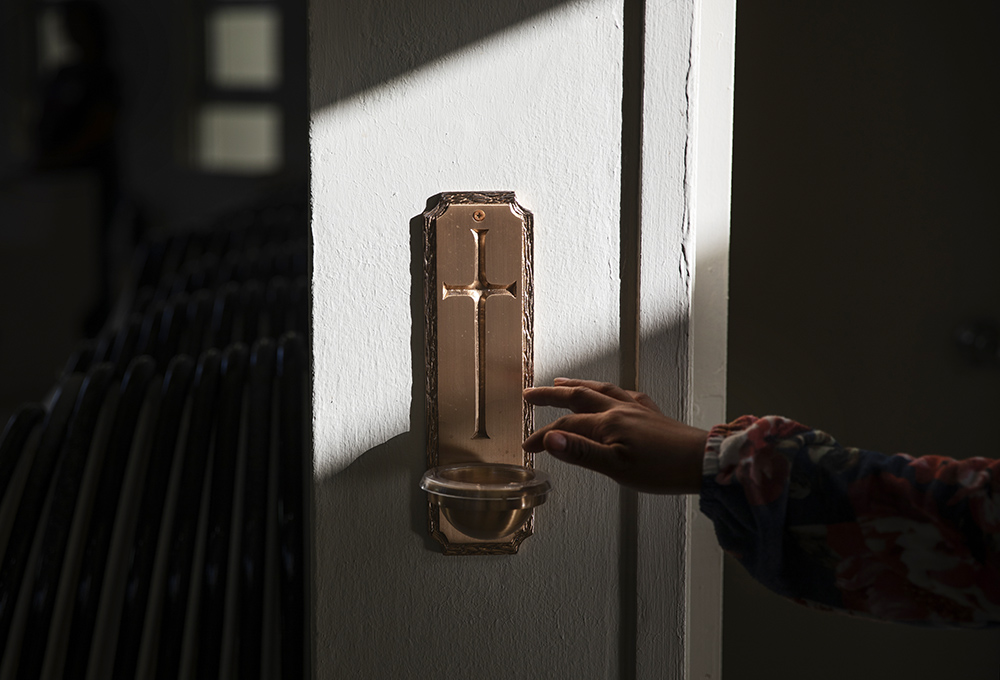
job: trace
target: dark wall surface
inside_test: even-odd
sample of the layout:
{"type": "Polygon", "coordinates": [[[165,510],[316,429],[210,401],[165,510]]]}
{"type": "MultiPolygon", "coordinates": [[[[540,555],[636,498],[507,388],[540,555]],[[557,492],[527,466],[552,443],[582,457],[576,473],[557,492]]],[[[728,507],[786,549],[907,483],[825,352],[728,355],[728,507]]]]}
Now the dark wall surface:
{"type": "MultiPolygon", "coordinates": [[[[836,3],[742,3],[738,6],[736,75],[728,397],[730,415],[779,413],[833,434],[841,443],[891,453],[1000,456],[1000,443],[990,432],[1000,413],[1000,361],[972,365],[960,355],[954,336],[957,326],[980,319],[1000,323],[1000,231],[995,200],[1000,182],[997,82],[1000,77],[1000,9],[987,0],[945,6],[929,2],[848,2],[836,3]]],[[[759,678],[996,678],[1000,672],[1000,637],[995,633],[921,630],[808,611],[767,592],[730,559],[726,566],[724,621],[724,677],[728,680],[759,678]]]]}

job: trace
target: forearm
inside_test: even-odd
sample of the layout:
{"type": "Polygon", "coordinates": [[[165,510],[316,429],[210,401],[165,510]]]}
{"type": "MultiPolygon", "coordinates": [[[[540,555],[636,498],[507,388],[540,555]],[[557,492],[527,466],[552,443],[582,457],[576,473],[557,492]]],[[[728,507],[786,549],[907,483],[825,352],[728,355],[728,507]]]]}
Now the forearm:
{"type": "Polygon", "coordinates": [[[720,544],[740,560],[753,576],[777,593],[813,604],[885,619],[923,624],[980,626],[1000,623],[1000,511],[994,496],[995,479],[1000,475],[1000,461],[980,458],[961,461],[938,457],[912,458],[903,454],[891,456],[840,446],[832,437],[784,418],[746,418],[713,429],[707,444],[701,498],[702,510],[714,521],[720,544]]]}

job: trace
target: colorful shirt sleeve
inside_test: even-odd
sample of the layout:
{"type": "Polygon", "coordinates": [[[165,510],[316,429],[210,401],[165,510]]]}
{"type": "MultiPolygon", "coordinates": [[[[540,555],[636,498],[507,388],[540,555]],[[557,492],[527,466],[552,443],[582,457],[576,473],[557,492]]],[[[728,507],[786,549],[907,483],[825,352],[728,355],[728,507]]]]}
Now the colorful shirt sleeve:
{"type": "Polygon", "coordinates": [[[712,428],[706,449],[700,509],[713,521],[720,545],[739,560],[756,579],[775,592],[808,605],[881,619],[920,625],[977,627],[1000,626],[1000,459],[974,458],[959,461],[937,456],[886,455],[839,445],[830,435],[784,418],[745,416],[729,424],[712,428]]]}

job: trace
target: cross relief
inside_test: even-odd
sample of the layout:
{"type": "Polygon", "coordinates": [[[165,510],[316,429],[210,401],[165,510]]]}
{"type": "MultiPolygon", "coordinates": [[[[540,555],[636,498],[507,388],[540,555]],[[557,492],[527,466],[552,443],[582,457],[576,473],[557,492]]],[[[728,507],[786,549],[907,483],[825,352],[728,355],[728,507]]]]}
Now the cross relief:
{"type": "Polygon", "coordinates": [[[491,296],[517,297],[517,281],[504,285],[491,283],[486,276],[486,236],[489,230],[470,228],[475,241],[474,258],[474,269],[477,273],[474,281],[466,285],[451,285],[446,283],[442,284],[442,301],[451,297],[469,297],[475,302],[474,309],[473,326],[475,339],[474,356],[474,375],[476,383],[475,398],[475,431],[472,439],[489,439],[486,424],[486,349],[487,335],[486,312],[487,301],[491,296]]]}

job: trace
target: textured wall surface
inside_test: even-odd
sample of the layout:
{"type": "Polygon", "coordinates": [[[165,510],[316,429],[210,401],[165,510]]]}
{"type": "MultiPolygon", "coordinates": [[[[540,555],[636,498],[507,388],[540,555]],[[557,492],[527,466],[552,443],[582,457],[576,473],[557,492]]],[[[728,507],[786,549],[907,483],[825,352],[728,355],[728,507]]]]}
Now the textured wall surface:
{"type": "MultiPolygon", "coordinates": [[[[314,494],[316,663],[319,677],[617,678],[622,667],[620,618],[634,615],[636,602],[622,603],[622,566],[633,569],[622,549],[620,495],[614,483],[538,456],[537,466],[552,473],[555,491],[536,516],[536,533],[514,557],[443,557],[427,537],[425,499],[417,484],[424,468],[421,229],[426,202],[441,191],[512,190],[535,217],[535,363],[537,384],[562,374],[618,381],[623,19],[622,2],[498,2],[474,22],[458,0],[422,4],[382,1],[364,3],[313,2],[310,11],[314,330],[314,494]]],[[[670,203],[670,214],[661,215],[671,263],[657,270],[666,326],[652,329],[667,374],[681,377],[670,394],[684,393],[688,362],[686,344],[676,337],[687,308],[691,281],[677,264],[685,242],[687,85],[693,1],[674,10],[680,22],[660,54],[672,55],[661,77],[673,79],[668,92],[654,102],[663,111],[662,124],[677,127],[657,166],[659,201],[670,203]]],[[[646,626],[647,641],[667,649],[653,677],[680,677],[683,654],[683,503],[671,503],[648,515],[664,522],[668,550],[655,599],[642,604],[666,615],[646,626]]],[[[555,414],[539,410],[535,421],[545,423],[555,414]]]]}
{"type": "MultiPolygon", "coordinates": [[[[312,111],[313,178],[315,391],[315,458],[317,659],[318,677],[343,677],[345,667],[356,677],[608,677],[617,667],[617,491],[611,483],[539,460],[554,476],[555,494],[537,514],[537,532],[514,557],[444,558],[426,538],[424,496],[416,486],[423,469],[422,294],[413,268],[419,261],[420,215],[431,197],[443,190],[512,190],[536,218],[536,377],[539,382],[567,372],[612,380],[617,379],[621,68],[621,8],[615,3],[574,3],[539,14],[496,34],[479,36],[459,48],[399,76],[343,97],[337,92],[315,95],[334,102],[312,111]]],[[[379,68],[352,62],[343,42],[378,40],[378,24],[356,33],[338,8],[314,6],[311,19],[313,93],[337,86],[337,68],[379,68]],[[341,59],[326,59],[326,45],[338,45],[341,59]]],[[[365,9],[393,24],[386,50],[420,50],[421,22],[447,21],[448,12],[423,17],[399,12],[397,3],[378,2],[365,9]]]]}
{"type": "MultiPolygon", "coordinates": [[[[536,376],[540,381],[615,352],[618,338],[618,216],[620,176],[621,36],[620,8],[614,3],[575,3],[539,15],[499,33],[483,36],[450,54],[348,97],[316,94],[336,101],[313,111],[312,146],[314,256],[316,345],[316,472],[335,473],[369,448],[410,429],[412,344],[423,331],[414,328],[411,223],[440,190],[515,190],[520,203],[536,215],[536,376]]],[[[352,30],[350,21],[332,7],[312,8],[312,87],[321,93],[337,82],[338,68],[368,68],[347,58],[326,59],[326,45],[375,39],[352,30]]],[[[407,40],[395,35],[394,50],[423,39],[419,24],[413,24],[407,40]]],[[[392,18],[396,5],[390,1],[375,13],[392,18]]]]}

